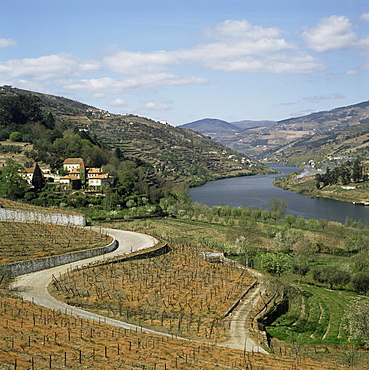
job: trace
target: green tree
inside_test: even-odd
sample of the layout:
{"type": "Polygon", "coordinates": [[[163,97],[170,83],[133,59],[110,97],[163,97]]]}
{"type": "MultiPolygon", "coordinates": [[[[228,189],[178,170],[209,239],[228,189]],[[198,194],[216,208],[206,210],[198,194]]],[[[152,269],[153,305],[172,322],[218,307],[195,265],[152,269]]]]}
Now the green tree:
{"type": "Polygon", "coordinates": [[[319,225],[321,226],[322,230],[324,230],[328,224],[328,220],[326,219],[319,219],[319,225]]]}
{"type": "Polygon", "coordinates": [[[295,221],[295,216],[291,214],[287,214],[284,218],[284,219],[288,224],[290,227],[295,221]]]}
{"type": "Polygon", "coordinates": [[[346,251],[350,253],[361,252],[364,250],[368,249],[369,243],[369,235],[365,232],[358,231],[356,230],[352,230],[346,234],[344,247],[346,251]]]}
{"type": "Polygon", "coordinates": [[[22,178],[20,174],[23,169],[23,167],[12,159],[8,159],[5,166],[2,169],[0,176],[0,196],[11,199],[15,200],[24,196],[29,187],[26,180],[22,178]]]}
{"type": "Polygon", "coordinates": [[[323,284],[327,284],[329,289],[331,289],[335,285],[341,285],[341,286],[345,285],[350,282],[351,276],[349,272],[343,271],[337,269],[333,267],[331,267],[327,266],[319,269],[314,269],[312,272],[313,279],[318,282],[323,284]]]}
{"type": "Polygon", "coordinates": [[[296,218],[295,223],[296,227],[300,228],[304,228],[306,225],[306,221],[304,217],[300,215],[296,218]]]}
{"type": "Polygon", "coordinates": [[[0,122],[5,125],[16,124],[23,125],[23,124],[36,122],[42,120],[41,99],[35,95],[27,94],[21,94],[19,95],[2,97],[0,100],[0,122]]]}
{"type": "Polygon", "coordinates": [[[354,290],[360,294],[364,294],[365,295],[369,289],[369,274],[367,273],[361,273],[354,275],[352,279],[352,284],[354,288],[354,290]]]}
{"type": "Polygon", "coordinates": [[[358,299],[349,305],[348,311],[345,315],[346,320],[347,318],[348,323],[345,328],[353,339],[357,339],[361,340],[365,343],[366,347],[369,347],[369,302],[365,299],[358,299]]]}
{"type": "Polygon", "coordinates": [[[287,201],[283,199],[272,198],[270,202],[269,203],[269,207],[273,218],[278,219],[285,213],[287,205],[287,201]]]}
{"type": "Polygon", "coordinates": [[[352,172],[352,176],[353,180],[355,183],[360,182],[363,178],[363,172],[361,162],[359,158],[357,158],[354,163],[353,169],[352,172]]]}
{"type": "Polygon", "coordinates": [[[251,240],[250,235],[242,235],[235,241],[236,247],[236,251],[237,249],[240,254],[242,254],[244,258],[244,262],[245,266],[249,267],[253,267],[254,263],[254,260],[257,254],[257,248],[251,242],[251,240]]]}
{"type": "Polygon", "coordinates": [[[256,220],[260,219],[261,215],[261,210],[259,209],[252,209],[251,212],[251,218],[256,221],[256,220]]]}
{"type": "Polygon", "coordinates": [[[38,190],[42,189],[44,187],[45,183],[45,179],[43,173],[38,164],[37,162],[33,173],[32,181],[31,182],[35,189],[38,190]]]}
{"type": "Polygon", "coordinates": [[[302,264],[298,262],[299,263],[293,263],[292,268],[293,272],[297,275],[298,275],[298,280],[300,284],[301,282],[301,278],[306,275],[309,271],[310,269],[309,265],[305,264],[302,264]]]}
{"type": "Polygon", "coordinates": [[[306,264],[309,262],[315,261],[318,251],[318,246],[313,233],[307,232],[299,237],[294,247],[293,255],[297,261],[301,264],[306,264]]]}
{"type": "Polygon", "coordinates": [[[18,142],[22,141],[22,134],[20,132],[16,131],[12,132],[9,136],[10,141],[14,142],[18,142]]]}
{"type": "Polygon", "coordinates": [[[102,203],[104,210],[107,211],[115,210],[120,204],[121,200],[118,194],[110,189],[108,187],[104,192],[105,196],[102,203]]]}
{"type": "Polygon", "coordinates": [[[291,258],[287,255],[283,253],[274,253],[268,252],[270,253],[265,253],[260,255],[260,264],[262,269],[267,272],[273,275],[279,276],[287,272],[291,267],[291,258]]]}
{"type": "Polygon", "coordinates": [[[273,239],[273,243],[276,248],[279,252],[289,253],[292,249],[295,244],[299,239],[298,235],[293,231],[292,230],[288,230],[284,232],[278,232],[273,239]]]}
{"type": "Polygon", "coordinates": [[[356,270],[364,272],[369,270],[369,254],[366,250],[361,252],[360,252],[351,257],[351,259],[353,262],[356,270]]]}
{"type": "Polygon", "coordinates": [[[55,119],[52,113],[50,112],[49,112],[44,119],[44,126],[49,129],[52,130],[55,128],[55,119]]]}

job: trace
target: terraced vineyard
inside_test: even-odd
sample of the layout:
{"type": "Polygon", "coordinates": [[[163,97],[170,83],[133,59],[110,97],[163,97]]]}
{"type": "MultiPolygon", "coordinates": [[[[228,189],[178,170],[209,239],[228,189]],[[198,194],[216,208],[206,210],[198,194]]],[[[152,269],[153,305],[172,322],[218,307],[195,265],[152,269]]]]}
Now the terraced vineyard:
{"type": "Polygon", "coordinates": [[[51,213],[72,214],[81,214],[79,213],[74,211],[68,210],[49,208],[41,207],[24,203],[17,202],[9,200],[10,199],[0,198],[0,207],[8,209],[15,210],[29,211],[41,213],[51,213]]]}
{"type": "Polygon", "coordinates": [[[203,255],[190,247],[176,246],[167,254],[148,259],[133,261],[127,261],[80,270],[72,271],[54,282],[54,292],[70,304],[85,307],[96,312],[136,324],[177,335],[193,338],[204,338],[220,341],[225,340],[227,326],[223,318],[228,310],[250,286],[254,281],[245,269],[241,269],[232,265],[206,262],[203,255]]]}
{"type": "Polygon", "coordinates": [[[288,313],[280,317],[275,324],[268,328],[268,331],[272,336],[282,340],[288,340],[293,335],[305,344],[315,345],[320,344],[332,345],[347,344],[349,337],[349,333],[344,329],[347,322],[344,314],[357,295],[353,293],[351,294],[346,291],[330,290],[310,285],[301,286],[302,292],[293,299],[288,313]]]}
{"type": "Polygon", "coordinates": [[[118,148],[129,157],[138,158],[153,165],[167,180],[182,181],[187,181],[191,184],[197,185],[213,179],[234,176],[271,172],[266,167],[241,154],[223,146],[191,130],[164,124],[148,119],[131,115],[117,116],[101,120],[94,120],[89,129],[103,142],[110,148],[118,148]]]}
{"type": "Polygon", "coordinates": [[[270,370],[301,369],[312,370],[318,368],[322,370],[345,369],[337,362],[319,362],[306,359],[295,360],[288,352],[282,356],[272,356],[253,353],[247,353],[243,351],[148,334],[144,334],[139,331],[114,328],[99,322],[86,321],[57,312],[38,307],[28,302],[12,298],[1,297],[0,306],[0,369],[34,370],[53,369],[133,369],[160,370],[181,369],[185,370],[196,369],[208,370],[223,369],[239,370],[244,369],[270,370]]]}
{"type": "Polygon", "coordinates": [[[23,261],[38,258],[59,254],[67,253],[79,250],[89,249],[106,246],[113,239],[105,234],[100,233],[84,228],[69,226],[62,226],[46,224],[42,224],[11,222],[0,222],[0,264],[23,261]]]}

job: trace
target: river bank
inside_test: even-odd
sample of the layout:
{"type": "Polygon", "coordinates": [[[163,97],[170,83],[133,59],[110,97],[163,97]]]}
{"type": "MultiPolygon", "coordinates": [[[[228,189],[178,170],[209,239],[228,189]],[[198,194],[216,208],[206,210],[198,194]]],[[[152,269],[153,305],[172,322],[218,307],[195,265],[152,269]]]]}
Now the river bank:
{"type": "MultiPolygon", "coordinates": [[[[348,196],[353,189],[335,189],[346,196],[338,197],[339,194],[329,193],[324,194],[318,193],[312,175],[310,187],[304,182],[307,178],[300,180],[301,184],[297,185],[292,189],[288,184],[285,178],[291,175],[291,179],[295,178],[301,171],[301,168],[281,165],[270,165],[274,170],[278,171],[278,174],[270,175],[259,175],[220,180],[210,182],[200,187],[190,189],[190,197],[192,201],[212,206],[247,207],[251,209],[268,210],[270,201],[274,198],[287,201],[286,214],[290,214],[296,217],[301,216],[307,219],[313,218],[318,219],[326,219],[331,221],[335,221],[345,224],[347,219],[369,223],[369,207],[363,207],[354,206],[351,202],[358,201],[363,202],[366,196],[358,196],[358,189],[352,197],[348,198],[348,196]],[[275,180],[280,186],[274,185],[275,180]]],[[[334,191],[329,187],[325,187],[324,191],[334,191]]],[[[367,189],[363,189],[363,194],[368,194],[367,189]]]]}
{"type": "Polygon", "coordinates": [[[276,178],[272,184],[285,190],[293,191],[299,194],[303,194],[318,198],[324,198],[353,203],[369,203],[369,182],[353,183],[346,185],[330,185],[318,190],[316,186],[315,173],[305,174],[305,176],[301,176],[294,172],[283,178],[276,178]]]}

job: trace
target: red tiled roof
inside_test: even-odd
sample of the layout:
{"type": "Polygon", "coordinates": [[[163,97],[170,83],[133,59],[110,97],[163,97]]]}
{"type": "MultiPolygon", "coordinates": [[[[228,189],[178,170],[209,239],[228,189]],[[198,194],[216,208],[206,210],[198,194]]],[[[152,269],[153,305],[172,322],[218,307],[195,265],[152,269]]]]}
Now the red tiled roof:
{"type": "Polygon", "coordinates": [[[60,178],[61,179],[65,179],[76,180],[80,180],[79,178],[73,175],[67,175],[60,178]]]}
{"type": "Polygon", "coordinates": [[[82,166],[83,163],[83,169],[84,167],[84,160],[81,158],[68,158],[64,160],[63,164],[77,164],[81,166],[82,166]]]}

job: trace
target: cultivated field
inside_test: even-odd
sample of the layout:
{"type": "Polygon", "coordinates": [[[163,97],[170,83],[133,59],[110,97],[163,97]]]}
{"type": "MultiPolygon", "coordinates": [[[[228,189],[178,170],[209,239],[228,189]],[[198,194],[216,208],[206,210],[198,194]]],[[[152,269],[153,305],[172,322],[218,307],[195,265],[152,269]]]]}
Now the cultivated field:
{"type": "Polygon", "coordinates": [[[113,240],[110,236],[84,228],[69,226],[62,226],[47,224],[17,223],[15,222],[0,222],[0,264],[23,261],[38,258],[67,253],[79,250],[91,249],[108,245],[113,240]]]}
{"type": "MultiPolygon", "coordinates": [[[[146,369],[279,369],[342,369],[355,363],[360,370],[367,362],[363,352],[345,345],[346,338],[342,328],[345,323],[339,317],[339,313],[343,316],[344,307],[338,297],[338,290],[320,297],[321,287],[307,287],[313,290],[301,299],[297,298],[294,311],[280,320],[274,328],[276,337],[287,339],[287,343],[273,340],[274,355],[254,354],[207,344],[218,342],[226,338],[228,327],[222,324],[221,317],[243,291],[252,283],[253,279],[241,270],[228,265],[206,263],[197,250],[201,246],[205,249],[220,248],[231,238],[232,226],[215,224],[213,229],[205,222],[185,222],[169,219],[129,223],[133,228],[148,232],[150,228],[157,236],[182,239],[188,238],[196,243],[174,247],[171,254],[149,259],[94,267],[64,276],[58,287],[60,293],[69,303],[84,304],[90,309],[119,319],[171,333],[173,337],[161,337],[134,331],[110,327],[102,323],[82,320],[42,308],[9,296],[4,280],[0,306],[0,369],[95,369],[137,368],[146,369]],[[174,338],[180,334],[197,341],[185,341],[174,338]],[[291,342],[290,328],[296,329],[295,340],[291,342]],[[325,336],[327,346],[318,342],[325,336]],[[309,346],[302,344],[307,337],[309,346]],[[319,328],[311,329],[317,321],[319,328]],[[342,341],[334,340],[341,335],[342,341]]],[[[41,231],[26,230],[14,224],[7,238],[8,242],[26,239],[24,234],[31,235],[29,248],[34,247],[33,254],[40,253],[41,245],[33,241],[41,231]]],[[[265,228],[263,233],[253,240],[265,241],[266,246],[270,245],[264,236],[269,232],[265,228]]],[[[52,245],[59,238],[52,231],[42,233],[42,239],[49,233],[55,237],[48,242],[52,245]]],[[[29,224],[20,226],[33,228],[29,224]]]]}
{"type": "Polygon", "coordinates": [[[334,370],[346,368],[337,361],[331,363],[311,361],[300,357],[296,358],[290,351],[277,356],[252,353],[166,337],[144,334],[139,331],[133,331],[111,327],[102,323],[83,320],[57,312],[38,307],[30,303],[18,299],[2,297],[0,303],[0,369],[34,370],[51,369],[144,369],[148,370],[181,369],[213,370],[218,369],[236,370],[241,369],[265,370],[308,369],[334,370]]]}
{"type": "Polygon", "coordinates": [[[61,299],[73,305],[85,307],[90,310],[138,325],[184,337],[210,339],[218,342],[227,339],[227,326],[224,318],[229,309],[251,285],[255,281],[247,271],[231,264],[219,263],[212,263],[205,261],[203,255],[194,249],[186,246],[174,246],[170,252],[164,255],[146,259],[113,263],[70,272],[55,280],[53,284],[53,291],[61,299]]]}
{"type": "Polygon", "coordinates": [[[13,210],[19,210],[35,212],[42,213],[51,213],[72,214],[79,214],[80,216],[80,213],[74,211],[68,210],[49,208],[41,207],[24,203],[17,202],[9,200],[4,198],[0,198],[0,207],[13,210]]]}

